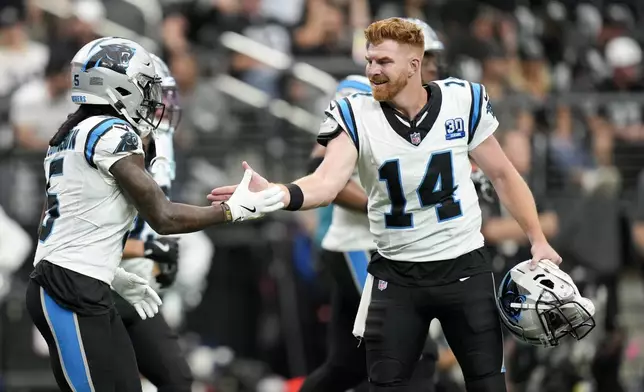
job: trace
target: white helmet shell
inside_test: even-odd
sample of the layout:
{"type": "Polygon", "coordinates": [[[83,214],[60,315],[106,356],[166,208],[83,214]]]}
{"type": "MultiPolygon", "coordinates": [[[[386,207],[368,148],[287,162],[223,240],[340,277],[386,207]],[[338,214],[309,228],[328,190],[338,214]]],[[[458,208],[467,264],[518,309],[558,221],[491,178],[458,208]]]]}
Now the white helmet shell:
{"type": "Polygon", "coordinates": [[[152,58],[145,49],[133,41],[121,38],[105,37],[93,41],[87,44],[76,53],[71,63],[72,85],[72,101],[77,104],[110,105],[125,118],[143,137],[156,128],[154,124],[156,110],[162,109],[161,87],[152,58]]]}
{"type": "Polygon", "coordinates": [[[406,20],[415,24],[420,27],[423,33],[424,41],[424,51],[426,52],[430,51],[433,52],[444,51],[444,45],[434,30],[425,22],[419,19],[413,18],[406,18],[406,20]]]}
{"type": "Polygon", "coordinates": [[[546,260],[539,262],[534,270],[529,269],[530,260],[518,264],[507,273],[500,285],[497,298],[497,304],[502,322],[519,339],[530,344],[548,347],[557,346],[562,337],[569,335],[578,340],[586,336],[596,325],[593,317],[595,310],[594,306],[590,300],[581,296],[575,284],[569,275],[564,272],[555,264],[546,260]]]}

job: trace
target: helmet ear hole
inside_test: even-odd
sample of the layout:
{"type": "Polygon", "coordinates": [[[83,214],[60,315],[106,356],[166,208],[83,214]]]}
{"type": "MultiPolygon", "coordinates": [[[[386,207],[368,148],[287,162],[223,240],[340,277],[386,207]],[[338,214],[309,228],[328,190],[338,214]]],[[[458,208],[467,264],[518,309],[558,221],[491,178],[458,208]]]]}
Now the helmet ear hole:
{"type": "Polygon", "coordinates": [[[124,97],[127,96],[131,94],[130,91],[127,90],[121,87],[117,87],[115,90],[122,96],[124,97]]]}
{"type": "Polygon", "coordinates": [[[542,279],[539,283],[544,286],[547,287],[552,290],[553,288],[554,290],[554,282],[551,281],[553,280],[545,279],[543,281],[542,279]]]}

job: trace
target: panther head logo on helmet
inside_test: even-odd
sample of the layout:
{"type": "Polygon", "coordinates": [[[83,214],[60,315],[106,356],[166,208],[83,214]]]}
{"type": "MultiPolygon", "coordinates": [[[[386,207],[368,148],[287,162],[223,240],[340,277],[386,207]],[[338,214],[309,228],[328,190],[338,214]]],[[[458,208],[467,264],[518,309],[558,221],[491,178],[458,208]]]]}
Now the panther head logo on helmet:
{"type": "Polygon", "coordinates": [[[125,75],[130,62],[136,51],[136,49],[122,44],[114,44],[100,45],[99,43],[99,50],[91,56],[85,65],[83,71],[96,67],[103,67],[108,68],[125,75]]]}

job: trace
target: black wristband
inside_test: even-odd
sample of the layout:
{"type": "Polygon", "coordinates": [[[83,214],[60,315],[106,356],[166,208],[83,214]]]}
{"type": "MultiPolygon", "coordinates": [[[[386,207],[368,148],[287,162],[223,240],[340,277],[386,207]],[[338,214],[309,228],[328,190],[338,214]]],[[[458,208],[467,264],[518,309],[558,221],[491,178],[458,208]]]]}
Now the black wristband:
{"type": "Polygon", "coordinates": [[[292,183],[285,185],[289,192],[290,196],[290,201],[288,205],[283,209],[290,211],[295,211],[299,210],[302,206],[304,201],[304,197],[303,193],[301,189],[298,185],[292,183]]]}

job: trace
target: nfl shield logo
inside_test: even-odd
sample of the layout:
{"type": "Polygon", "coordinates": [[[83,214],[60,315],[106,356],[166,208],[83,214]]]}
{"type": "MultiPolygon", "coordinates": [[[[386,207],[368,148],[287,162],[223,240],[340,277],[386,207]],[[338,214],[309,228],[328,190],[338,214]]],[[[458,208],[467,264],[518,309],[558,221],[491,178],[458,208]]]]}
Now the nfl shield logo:
{"type": "Polygon", "coordinates": [[[378,284],[378,288],[380,291],[384,291],[387,287],[387,282],[383,280],[379,280],[378,284]]]}
{"type": "Polygon", "coordinates": [[[413,145],[419,145],[421,141],[421,137],[420,133],[416,132],[415,132],[410,135],[410,140],[413,145]]]}

